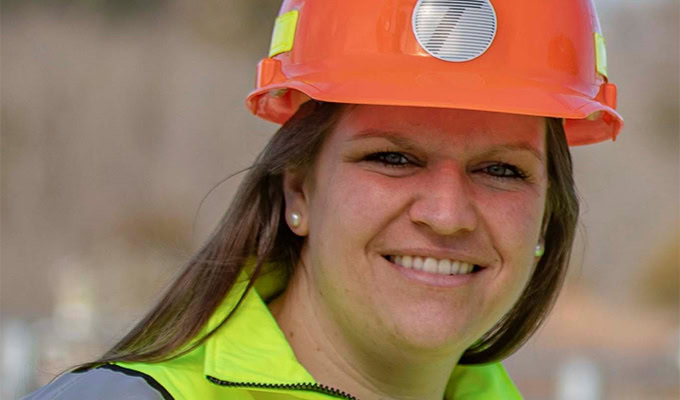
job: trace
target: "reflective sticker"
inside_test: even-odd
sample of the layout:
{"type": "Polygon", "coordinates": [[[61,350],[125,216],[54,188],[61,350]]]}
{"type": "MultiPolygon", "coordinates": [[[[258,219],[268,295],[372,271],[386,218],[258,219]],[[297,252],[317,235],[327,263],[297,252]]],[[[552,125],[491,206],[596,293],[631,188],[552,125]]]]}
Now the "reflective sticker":
{"type": "Polygon", "coordinates": [[[269,58],[278,54],[289,51],[292,49],[294,41],[296,28],[299,12],[296,10],[292,10],[281,15],[276,18],[273,32],[269,54],[269,58]]]}
{"type": "Polygon", "coordinates": [[[454,62],[464,62],[474,59],[482,54],[488,49],[496,34],[497,20],[495,10],[489,0],[419,0],[415,6],[412,16],[412,28],[419,45],[432,56],[445,61],[454,62]]]}
{"type": "Polygon", "coordinates": [[[595,31],[594,36],[595,43],[596,63],[596,71],[605,77],[607,77],[607,58],[606,51],[605,40],[601,33],[595,31]]]}

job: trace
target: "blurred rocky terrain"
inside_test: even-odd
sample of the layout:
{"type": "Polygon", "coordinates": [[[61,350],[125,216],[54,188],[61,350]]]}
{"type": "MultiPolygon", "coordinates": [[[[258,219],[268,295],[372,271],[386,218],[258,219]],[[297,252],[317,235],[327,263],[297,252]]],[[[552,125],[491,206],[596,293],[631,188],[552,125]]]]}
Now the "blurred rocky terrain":
{"type": "MultiPolygon", "coordinates": [[[[115,341],[151,305],[189,255],[209,233],[225,209],[240,177],[224,178],[248,166],[276,127],[249,115],[243,100],[254,84],[255,64],[266,55],[279,0],[153,0],[142,2],[127,0],[3,0],[0,15],[1,42],[0,243],[0,399],[12,399],[46,382],[63,369],[97,356],[115,341]]],[[[577,181],[583,201],[582,225],[567,285],[548,324],[520,351],[505,363],[527,399],[678,399],[680,230],[679,5],[675,0],[595,0],[607,42],[610,77],[619,89],[619,109],[627,123],[618,141],[573,149],[577,181]]]]}

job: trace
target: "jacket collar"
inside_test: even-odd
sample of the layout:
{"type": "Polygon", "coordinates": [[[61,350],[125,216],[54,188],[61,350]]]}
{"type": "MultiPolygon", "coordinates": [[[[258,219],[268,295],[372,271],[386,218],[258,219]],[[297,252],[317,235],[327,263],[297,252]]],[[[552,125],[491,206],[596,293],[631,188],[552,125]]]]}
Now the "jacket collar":
{"type": "MultiPolygon", "coordinates": [[[[245,383],[274,384],[316,383],[313,378],[296,359],[293,351],[261,296],[258,290],[250,290],[230,317],[228,323],[206,341],[206,349],[204,371],[206,376],[211,376],[224,381],[245,383]]],[[[238,297],[230,295],[211,318],[209,323],[216,327],[236,304],[238,297]]],[[[247,285],[247,281],[239,281],[231,293],[242,293],[247,285]]]]}
{"type": "MultiPolygon", "coordinates": [[[[268,308],[264,300],[285,287],[285,277],[274,272],[259,277],[254,290],[248,291],[240,305],[232,314],[227,324],[208,339],[205,344],[204,375],[224,381],[239,383],[272,384],[285,384],[316,383],[313,377],[296,359],[293,351],[268,308]]],[[[445,400],[506,399],[522,399],[500,362],[476,366],[459,365],[454,369],[445,393],[445,400]]],[[[247,286],[247,280],[241,278],[211,318],[206,328],[211,329],[217,326],[235,306],[240,296],[247,286]]]]}

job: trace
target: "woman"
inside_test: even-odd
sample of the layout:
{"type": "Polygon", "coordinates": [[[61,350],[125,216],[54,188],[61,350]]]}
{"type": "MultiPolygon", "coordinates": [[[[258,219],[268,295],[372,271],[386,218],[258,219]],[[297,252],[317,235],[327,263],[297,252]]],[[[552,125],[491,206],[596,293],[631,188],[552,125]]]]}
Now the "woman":
{"type": "Polygon", "coordinates": [[[518,349],[541,324],[556,297],[566,270],[578,214],[568,144],[588,144],[615,137],[623,124],[615,109],[616,87],[607,82],[604,44],[591,1],[532,0],[518,4],[509,0],[427,1],[284,0],[274,31],[270,53],[258,66],[257,89],[249,95],[247,105],[255,115],[283,124],[251,168],[220,226],[153,310],[125,338],[99,360],[64,375],[28,398],[244,399],[321,398],[402,399],[504,399],[521,397],[498,362],[518,349]]]}

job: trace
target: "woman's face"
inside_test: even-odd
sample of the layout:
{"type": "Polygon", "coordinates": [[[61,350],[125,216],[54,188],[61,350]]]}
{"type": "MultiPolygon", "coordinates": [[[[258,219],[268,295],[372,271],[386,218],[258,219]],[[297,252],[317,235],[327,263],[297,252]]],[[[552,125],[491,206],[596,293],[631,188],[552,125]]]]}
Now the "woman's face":
{"type": "Polygon", "coordinates": [[[536,261],[535,248],[540,241],[547,186],[545,143],[545,122],[543,118],[500,113],[415,107],[357,106],[343,116],[322,147],[312,171],[308,171],[298,189],[287,194],[287,210],[303,214],[303,224],[294,231],[307,237],[302,254],[302,267],[307,278],[311,305],[320,318],[319,323],[367,346],[367,351],[386,345],[401,349],[409,347],[422,351],[463,349],[469,346],[496,323],[515,303],[530,277],[536,261]]]}

